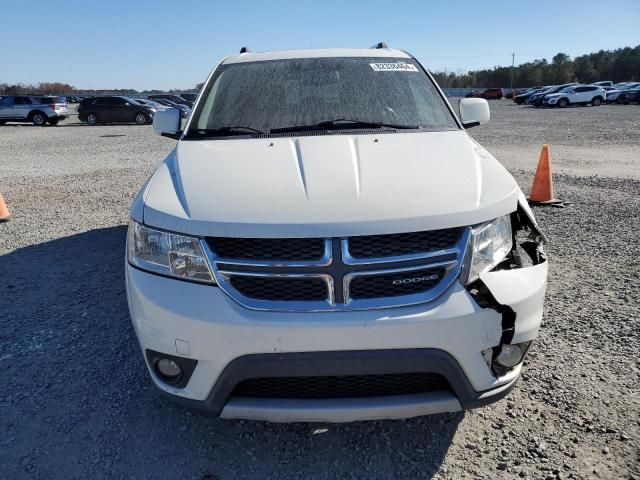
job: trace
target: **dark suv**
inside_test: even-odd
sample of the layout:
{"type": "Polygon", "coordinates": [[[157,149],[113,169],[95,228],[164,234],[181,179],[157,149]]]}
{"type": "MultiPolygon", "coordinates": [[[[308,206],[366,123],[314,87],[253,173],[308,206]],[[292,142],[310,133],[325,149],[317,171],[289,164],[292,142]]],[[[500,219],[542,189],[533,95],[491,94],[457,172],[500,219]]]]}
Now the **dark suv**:
{"type": "Polygon", "coordinates": [[[80,121],[86,122],[90,125],[97,125],[97,124],[134,122],[139,125],[147,124],[152,122],[154,114],[157,109],[141,104],[130,98],[121,96],[104,96],[102,97],[88,98],[81,101],[78,107],[78,117],[80,121]]]}

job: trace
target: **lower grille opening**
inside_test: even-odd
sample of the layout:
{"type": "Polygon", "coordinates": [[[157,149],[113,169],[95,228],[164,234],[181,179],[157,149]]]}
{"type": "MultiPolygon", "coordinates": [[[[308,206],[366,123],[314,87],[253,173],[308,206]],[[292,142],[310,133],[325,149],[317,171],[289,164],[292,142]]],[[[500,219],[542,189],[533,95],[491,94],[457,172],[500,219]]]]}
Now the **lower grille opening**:
{"type": "Polygon", "coordinates": [[[231,396],[270,399],[322,399],[365,398],[416,394],[450,390],[450,386],[445,378],[438,373],[417,373],[331,376],[293,377],[278,377],[260,378],[244,380],[236,386],[231,396]]]}
{"type": "Polygon", "coordinates": [[[322,301],[327,299],[328,295],[327,285],[325,281],[319,278],[289,278],[267,277],[243,276],[233,276],[230,281],[231,285],[239,292],[243,295],[250,298],[259,300],[280,301],[322,301]]]}

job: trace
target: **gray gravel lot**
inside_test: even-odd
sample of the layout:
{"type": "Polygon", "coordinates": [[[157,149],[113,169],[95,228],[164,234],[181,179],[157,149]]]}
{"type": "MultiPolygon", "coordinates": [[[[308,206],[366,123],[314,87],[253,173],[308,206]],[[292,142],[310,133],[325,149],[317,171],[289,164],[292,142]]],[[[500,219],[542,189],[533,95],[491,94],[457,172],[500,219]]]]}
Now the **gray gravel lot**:
{"type": "Polygon", "coordinates": [[[340,425],[310,424],[287,425],[219,420],[191,413],[160,398],[148,379],[128,315],[123,279],[124,243],[128,206],[138,188],[175,143],[153,134],[151,128],[128,125],[88,127],[67,120],[57,127],[42,128],[15,124],[0,127],[0,189],[14,217],[0,227],[0,367],[5,382],[0,396],[0,479],[104,478],[199,479],[256,478],[629,478],[640,479],[640,312],[638,236],[640,201],[640,106],[632,105],[544,110],[518,106],[504,100],[491,102],[493,122],[469,132],[504,163],[528,192],[542,142],[550,144],[557,196],[575,203],[569,207],[536,209],[537,218],[549,237],[550,276],[543,329],[529,356],[522,380],[507,399],[480,410],[399,421],[366,422],[340,425]]]}

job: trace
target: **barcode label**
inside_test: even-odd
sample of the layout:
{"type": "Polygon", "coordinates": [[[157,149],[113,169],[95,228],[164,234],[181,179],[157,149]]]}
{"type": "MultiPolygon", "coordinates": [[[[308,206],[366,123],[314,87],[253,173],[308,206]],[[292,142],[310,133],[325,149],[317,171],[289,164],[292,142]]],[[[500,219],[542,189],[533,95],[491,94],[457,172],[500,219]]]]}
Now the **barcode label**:
{"type": "Polygon", "coordinates": [[[415,72],[419,72],[415,65],[411,64],[401,63],[371,63],[370,66],[375,71],[396,71],[415,72]]]}

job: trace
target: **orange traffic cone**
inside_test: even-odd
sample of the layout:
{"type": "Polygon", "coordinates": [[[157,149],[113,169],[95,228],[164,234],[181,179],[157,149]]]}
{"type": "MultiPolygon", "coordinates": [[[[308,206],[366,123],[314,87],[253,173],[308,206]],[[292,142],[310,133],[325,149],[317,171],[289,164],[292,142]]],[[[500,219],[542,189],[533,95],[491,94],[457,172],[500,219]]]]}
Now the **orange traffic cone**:
{"type": "Polygon", "coordinates": [[[529,201],[532,204],[558,204],[563,202],[555,198],[552,179],[551,164],[548,151],[548,144],[543,144],[542,149],[531,190],[529,201]]]}
{"type": "Polygon", "coordinates": [[[3,198],[1,194],[0,195],[0,222],[8,221],[10,216],[10,213],[3,198]]]}

